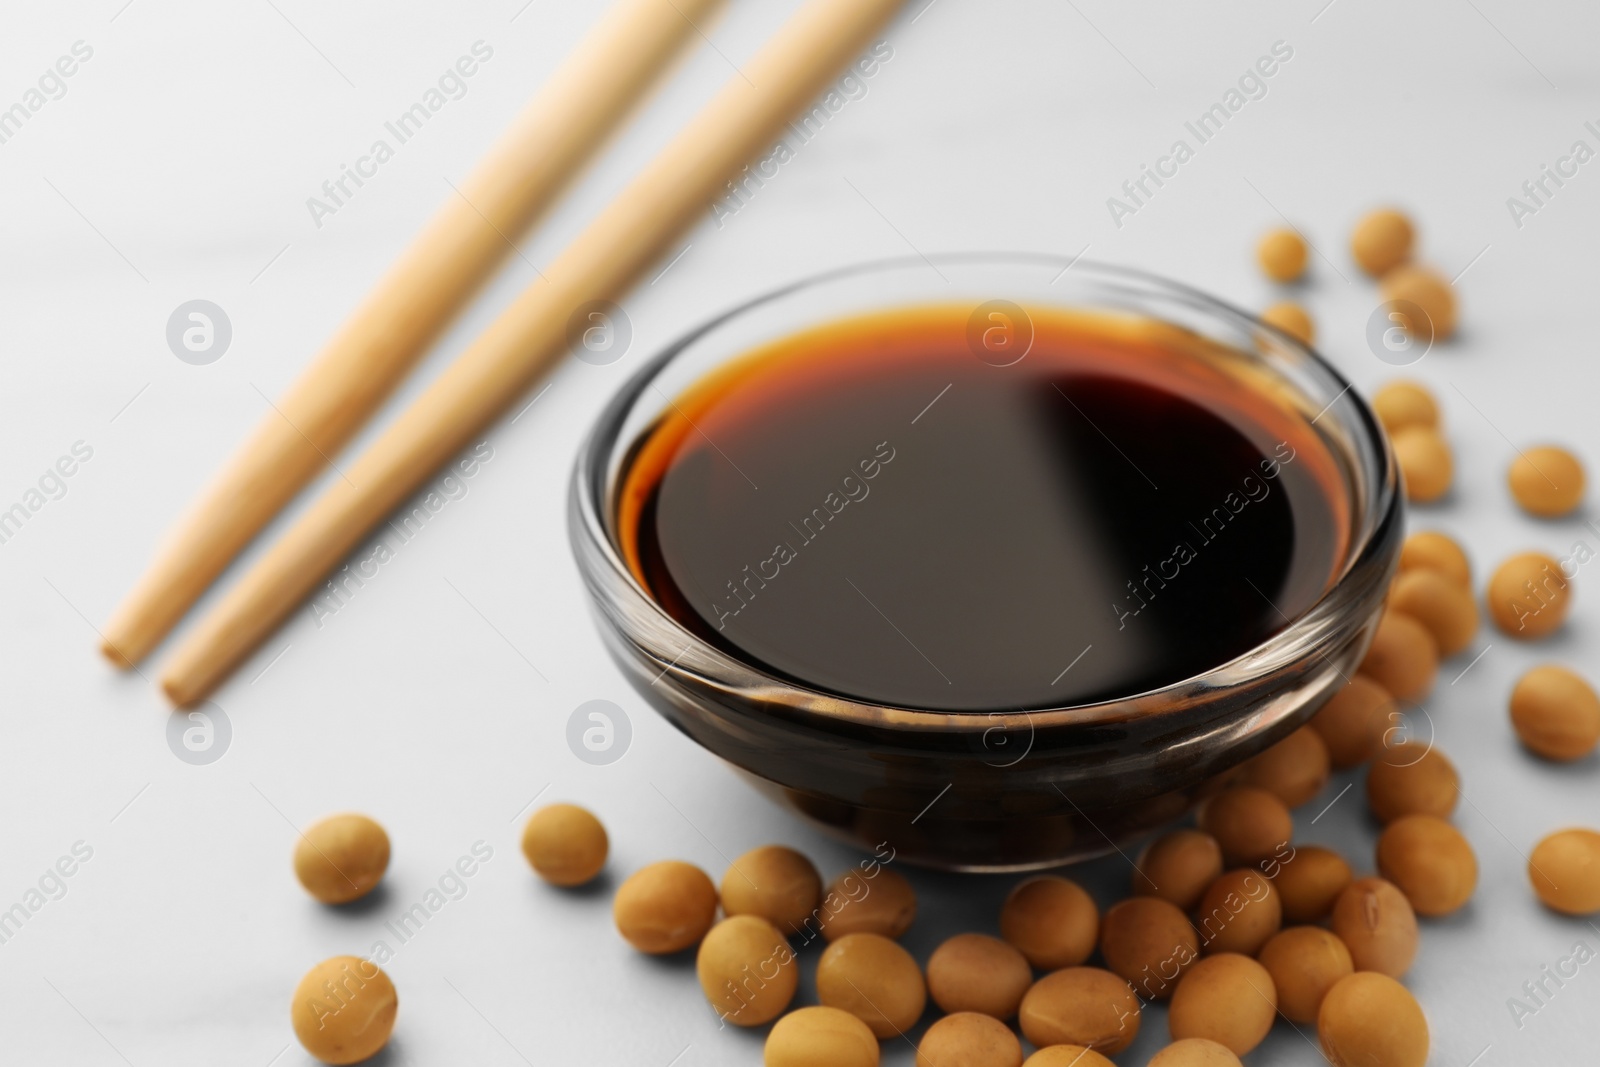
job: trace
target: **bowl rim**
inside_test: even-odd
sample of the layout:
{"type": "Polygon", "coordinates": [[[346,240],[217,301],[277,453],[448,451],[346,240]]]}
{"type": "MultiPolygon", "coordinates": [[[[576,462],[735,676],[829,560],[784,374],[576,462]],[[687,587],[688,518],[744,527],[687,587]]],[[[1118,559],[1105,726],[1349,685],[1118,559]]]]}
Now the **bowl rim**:
{"type": "MultiPolygon", "coordinates": [[[[1292,646],[1326,655],[1367,622],[1349,623],[1345,609],[1370,598],[1372,580],[1352,589],[1352,577],[1361,572],[1386,583],[1394,562],[1373,571],[1387,531],[1400,520],[1403,506],[1397,461],[1376,416],[1348,379],[1313,347],[1234,304],[1198,288],[1149,271],[1088,258],[1033,251],[961,251],[886,257],[856,262],[802,277],[745,299],[680,334],[639,367],[605,405],[577,452],[569,490],[569,537],[590,597],[611,617],[641,613],[670,632],[682,651],[673,658],[646,648],[663,673],[690,671],[695,664],[713,669],[699,680],[715,689],[781,691],[797,698],[796,711],[842,724],[915,731],[1009,731],[1098,724],[1180,710],[1205,701],[1205,693],[1247,685],[1285,667],[1284,654],[1292,646]],[[1079,269],[1110,282],[1135,283],[1257,332],[1264,331],[1330,379],[1337,391],[1317,419],[1348,396],[1354,408],[1353,429],[1369,444],[1365,499],[1353,488],[1352,500],[1367,515],[1363,529],[1356,530],[1339,571],[1320,597],[1276,633],[1232,659],[1157,688],[1100,701],[1046,708],[957,711],[887,705],[813,687],[754,665],[705,641],[664,610],[633,576],[613,540],[608,472],[623,426],[646,391],[676,358],[723,324],[797,293],[856,276],[937,265],[1056,266],[1059,276],[1079,269]]],[[[1258,350],[1251,354],[1271,367],[1273,357],[1258,350]]],[[[623,635],[640,646],[640,635],[629,631],[623,635]]]]}

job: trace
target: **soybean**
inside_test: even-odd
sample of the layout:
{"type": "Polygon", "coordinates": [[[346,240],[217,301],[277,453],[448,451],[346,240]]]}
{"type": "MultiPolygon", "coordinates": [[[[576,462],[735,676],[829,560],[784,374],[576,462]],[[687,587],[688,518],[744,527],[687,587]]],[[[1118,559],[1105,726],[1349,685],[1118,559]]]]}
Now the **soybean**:
{"type": "Polygon", "coordinates": [[[1065,878],[1047,875],[1028,879],[1013,889],[1002,906],[999,922],[1002,938],[1018,949],[1033,967],[1041,971],[1075,966],[1086,960],[1095,948],[1099,922],[1098,910],[1092,898],[1077,884],[1065,878]]]}
{"type": "Polygon", "coordinates": [[[1301,727],[1243,765],[1239,780],[1242,784],[1264,790],[1272,794],[1290,808],[1302,805],[1317,795],[1327,783],[1330,772],[1330,757],[1327,745],[1316,731],[1308,727],[1301,727]]]}
{"type": "Polygon", "coordinates": [[[390,859],[390,841],[382,827],[368,816],[357,814],[336,814],[314,823],[301,834],[293,852],[293,865],[297,879],[310,895],[325,904],[343,904],[365,896],[381,881],[390,859]]]}
{"type": "Polygon", "coordinates": [[[1278,282],[1291,282],[1300,278],[1304,272],[1307,260],[1307,245],[1303,238],[1293,229],[1274,229],[1263,236],[1257,247],[1257,256],[1260,267],[1269,278],[1278,282]]]}
{"type": "Polygon", "coordinates": [[[927,993],[922,974],[914,958],[895,941],[878,934],[856,933],[839,938],[826,949],[818,963],[816,975],[818,998],[822,1004],[847,1011],[861,1019],[878,1039],[897,1036],[913,1026],[921,1016],[926,1003],[927,993]]]}
{"type": "Polygon", "coordinates": [[[352,956],[337,956],[318,963],[300,980],[291,1003],[291,1020],[296,1036],[306,1051],[327,1065],[356,1064],[377,1054],[387,1042],[394,1027],[398,1003],[396,989],[387,975],[371,961],[352,956]]]}
{"type": "Polygon", "coordinates": [[[1470,645],[1478,629],[1480,615],[1470,590],[1437,571],[1419,569],[1399,574],[1389,592],[1388,605],[1393,609],[1415,619],[1429,631],[1442,657],[1451,657],[1470,645]]]}
{"type": "Polygon", "coordinates": [[[696,959],[696,970],[704,995],[722,1020],[746,1027],[762,1025],[781,1015],[792,1000],[798,984],[798,965],[786,939],[770,922],[751,914],[727,918],[713,927],[701,942],[696,959]]]}
{"type": "Polygon", "coordinates": [[[847,1012],[827,1006],[808,1006],[791,1012],[779,1019],[767,1037],[763,1059],[764,1067],[814,1067],[818,1064],[827,1064],[831,1067],[879,1067],[881,1046],[862,1020],[847,1012]]]}
{"type": "Polygon", "coordinates": [[[1448,757],[1430,745],[1412,741],[1399,744],[1387,750],[1369,769],[1366,786],[1369,809],[1379,822],[1387,824],[1405,816],[1421,814],[1446,819],[1455,808],[1459,794],[1459,775],[1448,757]]]}
{"type": "Polygon", "coordinates": [[[1242,1067],[1241,1060],[1226,1046],[1204,1038],[1183,1038],[1161,1049],[1149,1062],[1147,1067],[1242,1067]]]}
{"type": "Polygon", "coordinates": [[[1453,454],[1449,445],[1436,429],[1422,427],[1407,427],[1392,434],[1391,442],[1402,476],[1403,486],[1408,500],[1419,503],[1433,503],[1441,499],[1449,490],[1453,480],[1453,454]]]}
{"type": "Polygon", "coordinates": [[[1536,893],[1547,907],[1567,915],[1589,915],[1600,911],[1600,833],[1584,828],[1572,828],[1549,834],[1537,844],[1530,855],[1528,873],[1536,893]]]}
{"type": "Polygon", "coordinates": [[[1508,470],[1508,483],[1514,499],[1525,511],[1542,518],[1560,517],[1570,513],[1581,503],[1585,486],[1584,468],[1575,455],[1563,448],[1552,446],[1537,446],[1521,452],[1508,470]]]}
{"type": "Polygon", "coordinates": [[[717,892],[709,877],[697,867],[681,861],[667,860],[648,865],[631,875],[618,889],[613,902],[614,921],[623,938],[641,952],[656,955],[678,952],[700,942],[714,922],[718,903],[717,892]]]}
{"type": "Polygon", "coordinates": [[[1351,883],[1338,897],[1331,913],[1331,928],[1349,950],[1355,968],[1359,971],[1374,971],[1397,979],[1409,969],[1417,951],[1419,936],[1415,914],[1408,900],[1397,886],[1381,878],[1364,878],[1351,883]]]}
{"type": "Polygon", "coordinates": [[[784,932],[799,932],[816,912],[821,899],[822,885],[819,873],[809,859],[794,849],[776,845],[767,845],[748,851],[735,860],[723,877],[721,885],[721,902],[726,915],[752,914],[768,920],[784,932]]]}
{"type": "Polygon", "coordinates": [[[1580,759],[1594,751],[1600,739],[1600,698],[1582,677],[1563,667],[1548,664],[1533,668],[1520,679],[1512,691],[1509,710],[1513,727],[1523,744],[1538,755],[1551,760],[1568,761],[1580,759]]]}
{"type": "Polygon", "coordinates": [[[1438,650],[1432,636],[1422,624],[1410,616],[1389,608],[1383,614],[1359,671],[1376,681],[1398,700],[1415,701],[1425,695],[1433,685],[1438,670],[1438,650]]]}
{"type": "Polygon", "coordinates": [[[1194,908],[1207,888],[1224,871],[1221,848],[1212,836],[1200,830],[1178,829],[1155,839],[1141,853],[1133,873],[1133,893],[1142,896],[1156,896],[1166,900],[1186,912],[1194,908]]]}
{"type": "Polygon", "coordinates": [[[1028,961],[1016,947],[1000,939],[977,933],[963,933],[949,938],[934,951],[927,962],[926,981],[929,993],[939,1008],[948,1014],[969,1011],[989,1015],[1002,1021],[1013,1017],[1033,978],[1028,961]]]}
{"type": "Polygon", "coordinates": [[[1237,953],[1253,956],[1282,925],[1282,906],[1280,896],[1272,881],[1256,870],[1247,868],[1225,872],[1205,891],[1194,920],[1205,953],[1237,953]]]}
{"type": "Polygon", "coordinates": [[[1079,966],[1055,971],[1036,982],[1024,997],[1019,1010],[1019,1023],[1027,1039],[1040,1048],[1055,1044],[1077,1044],[1111,1057],[1132,1043],[1140,1027],[1140,1001],[1126,981],[1111,972],[1097,968],[1079,966]]]}
{"type": "Polygon", "coordinates": [[[1389,824],[1379,838],[1376,857],[1379,873],[1401,889],[1417,914],[1432,917],[1446,915],[1460,908],[1469,900],[1476,886],[1478,870],[1475,854],[1464,836],[1448,822],[1433,815],[1406,815],[1389,824]]]}
{"type": "Polygon", "coordinates": [[[1197,819],[1200,828],[1219,841],[1225,863],[1235,866],[1253,864],[1269,856],[1292,836],[1292,817],[1283,801],[1265,790],[1247,786],[1233,786],[1207,798],[1199,809],[1197,819]]]}
{"type": "Polygon", "coordinates": [[[1561,626],[1570,608],[1571,600],[1571,583],[1564,574],[1561,563],[1550,556],[1537,552],[1527,552],[1510,557],[1491,575],[1486,598],[1489,613],[1501,631],[1515,638],[1531,640],[1549,635],[1561,626]]]}
{"type": "Polygon", "coordinates": [[[1387,731],[1398,714],[1393,697],[1389,691],[1371,678],[1357,675],[1330,698],[1309,722],[1310,727],[1318,732],[1327,746],[1332,767],[1341,770],[1356,766],[1373,758],[1382,748],[1387,731]]]}
{"type": "Polygon", "coordinates": [[[1202,1037],[1187,1037],[1180,1041],[1175,1041],[1151,1058],[1146,1067],[1243,1067],[1242,1063],[1226,1045],[1221,1045],[1202,1037]]]}
{"type": "Polygon", "coordinates": [[[1020,1067],[1023,1061],[1021,1044],[1009,1027],[988,1015],[965,1012],[945,1016],[931,1025],[917,1046],[916,1067],[1020,1067]]]}
{"type": "Polygon", "coordinates": [[[1433,269],[1413,264],[1406,264],[1394,268],[1383,277],[1381,285],[1382,298],[1386,303],[1394,304],[1391,313],[1408,333],[1424,342],[1446,339],[1455,331],[1457,319],[1457,302],[1450,282],[1433,269]]]}
{"type": "Polygon", "coordinates": [[[1415,427],[1433,429],[1439,425],[1439,414],[1437,402],[1430,391],[1419,383],[1408,380],[1394,380],[1380,387],[1373,395],[1371,405],[1380,422],[1391,436],[1405,429],[1415,427]]]}
{"type": "Polygon", "coordinates": [[[1457,542],[1446,534],[1435,531],[1421,531],[1407,537],[1402,546],[1398,567],[1402,573],[1417,569],[1437,571],[1463,587],[1471,589],[1471,567],[1465,552],[1457,542]]]}
{"type": "Polygon", "coordinates": [[[1283,919],[1288,922],[1301,924],[1320,921],[1330,913],[1337,898],[1353,880],[1353,873],[1347,861],[1335,851],[1319,846],[1304,845],[1296,847],[1292,856],[1281,864],[1273,883],[1280,895],[1283,919]]]}
{"type": "Polygon", "coordinates": [[[830,882],[824,894],[824,903],[830,908],[838,901],[841,905],[823,917],[821,926],[824,939],[831,942],[851,933],[874,933],[897,939],[909,929],[916,917],[917,905],[915,893],[909,882],[897,872],[879,865],[871,876],[857,869],[846,871],[830,882]]]}
{"type": "Polygon", "coordinates": [[[1117,1067],[1113,1062],[1092,1049],[1070,1044],[1057,1044],[1038,1050],[1025,1061],[1023,1067],[1117,1067]]]}
{"type": "Polygon", "coordinates": [[[1263,946],[1258,959],[1271,976],[1277,993],[1279,1010],[1291,1021],[1299,1023],[1315,1023],[1323,998],[1334,985],[1353,972],[1353,962],[1348,949],[1336,935],[1322,927],[1303,925],[1283,929],[1263,946]]]}
{"type": "Polygon", "coordinates": [[[1413,224],[1406,215],[1396,210],[1387,208],[1372,211],[1359,220],[1351,235],[1351,252],[1358,265],[1370,276],[1380,278],[1410,258],[1415,236],[1413,224]]]}
{"type": "Polygon", "coordinates": [[[1422,1067],[1427,1061],[1430,1043],[1427,1021],[1414,997],[1403,985],[1384,974],[1360,971],[1339,981],[1325,996],[1316,1021],[1321,1048],[1334,1067],[1422,1067]]]}
{"type": "Polygon", "coordinates": [[[563,803],[549,805],[535,812],[525,824],[522,840],[522,851],[537,875],[550,884],[565,887],[579,886],[592,880],[604,866],[608,852],[608,837],[603,825],[591,812],[577,805],[563,803]]]}
{"type": "Polygon", "coordinates": [[[1149,896],[1127,898],[1105,912],[1101,923],[1100,950],[1107,968],[1128,982],[1143,1000],[1163,1000],[1169,997],[1185,970],[1199,959],[1199,942],[1193,927],[1182,911],[1166,900],[1149,896]]]}
{"type": "Polygon", "coordinates": [[[1185,975],[1174,995],[1168,1013],[1169,1028],[1174,1039],[1203,1038],[1222,1045],[1238,1056],[1243,1056],[1258,1046],[1268,1033],[1276,1016],[1277,994],[1272,977],[1261,964],[1247,956],[1234,953],[1221,953],[1202,960],[1185,975]]]}
{"type": "Polygon", "coordinates": [[[1302,306],[1293,302],[1281,302],[1266,309],[1260,316],[1262,322],[1279,329],[1307,346],[1311,346],[1315,338],[1315,326],[1309,314],[1302,306]]]}

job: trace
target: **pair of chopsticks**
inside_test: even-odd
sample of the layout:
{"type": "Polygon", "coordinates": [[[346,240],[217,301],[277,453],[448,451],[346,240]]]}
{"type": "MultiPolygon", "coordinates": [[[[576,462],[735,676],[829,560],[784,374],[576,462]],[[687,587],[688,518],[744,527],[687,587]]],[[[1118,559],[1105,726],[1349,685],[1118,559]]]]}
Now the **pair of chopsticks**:
{"type": "MultiPolygon", "coordinates": [[[[160,682],[165,693],[180,708],[204,700],[368,533],[565,354],[568,318],[587,302],[618,300],[719,195],[722,189],[864,47],[904,0],[807,0],[789,22],[511,306],[375,441],[218,603],[179,647],[160,682]]],[[[545,206],[662,69],[718,0],[623,0],[554,76],[500,143],[397,263],[194,506],[102,633],[102,652],[117,665],[132,665],[147,656],[247,542],[334,456],[416,361],[422,350],[500,259],[511,240],[545,206]]]]}

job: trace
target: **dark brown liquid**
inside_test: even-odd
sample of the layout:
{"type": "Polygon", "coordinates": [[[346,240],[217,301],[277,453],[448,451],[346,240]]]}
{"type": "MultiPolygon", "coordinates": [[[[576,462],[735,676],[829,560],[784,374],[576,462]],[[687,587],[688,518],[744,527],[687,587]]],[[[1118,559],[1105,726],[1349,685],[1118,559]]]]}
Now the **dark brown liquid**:
{"type": "Polygon", "coordinates": [[[971,711],[1068,706],[1144,692],[1205,672],[1249,650],[1317,602],[1342,564],[1350,526],[1343,475],[1313,426],[1239,357],[1174,327],[1145,320],[1056,311],[1032,310],[1033,342],[1024,359],[1003,368],[978,359],[968,341],[969,307],[937,306],[840,322],[766,347],[714,373],[680,396],[632,457],[618,500],[619,536],[630,567],[663,607],[688,628],[742,660],[813,689],[901,707],[971,711]]]}

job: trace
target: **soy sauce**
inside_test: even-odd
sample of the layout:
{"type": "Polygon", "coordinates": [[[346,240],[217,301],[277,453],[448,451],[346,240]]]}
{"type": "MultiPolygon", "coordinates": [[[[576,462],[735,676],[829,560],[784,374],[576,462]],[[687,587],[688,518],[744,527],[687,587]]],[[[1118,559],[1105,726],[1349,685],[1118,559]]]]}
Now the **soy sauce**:
{"type": "Polygon", "coordinates": [[[1310,608],[1333,584],[1348,545],[1351,521],[1343,472],[1306,411],[1243,355],[1164,322],[1106,313],[1037,309],[976,318],[971,306],[940,305],[849,319],[771,343],[725,365],[678,396],[635,450],[616,499],[619,542],[636,577],[671,617],[735,657],[813,690],[901,707],[972,712],[1068,706],[1143,693],[1203,673],[1247,652],[1310,608]],[[1012,332],[996,347],[984,333],[990,318],[1012,332]]]}

